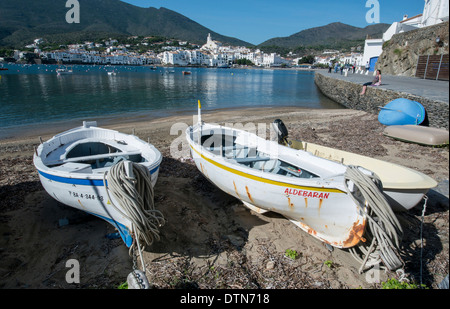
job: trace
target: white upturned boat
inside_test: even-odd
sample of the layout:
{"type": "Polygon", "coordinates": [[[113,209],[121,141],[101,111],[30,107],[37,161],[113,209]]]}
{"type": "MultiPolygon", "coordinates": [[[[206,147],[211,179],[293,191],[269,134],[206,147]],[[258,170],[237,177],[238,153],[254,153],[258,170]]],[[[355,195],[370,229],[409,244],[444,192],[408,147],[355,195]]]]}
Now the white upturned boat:
{"type": "Polygon", "coordinates": [[[406,211],[411,209],[417,205],[424,197],[430,189],[435,188],[438,184],[434,179],[418,171],[396,164],[336,149],[315,144],[303,141],[298,141],[288,138],[288,132],[281,120],[275,120],[273,124],[278,136],[279,142],[285,145],[295,149],[307,151],[316,156],[335,161],[345,165],[354,165],[363,167],[375,173],[380,179],[382,183],[384,192],[392,208],[396,211],[406,211]]]}
{"type": "Polygon", "coordinates": [[[48,194],[63,204],[82,210],[105,220],[117,228],[125,244],[129,247],[133,244],[132,222],[126,212],[115,207],[121,207],[121,203],[108,193],[105,184],[109,185],[109,177],[104,179],[105,173],[110,171],[112,167],[122,161],[132,162],[146,168],[150,173],[151,177],[147,177],[147,183],[151,182],[151,187],[155,186],[158,176],[162,155],[154,146],[143,141],[133,135],[129,135],[108,129],[98,128],[96,122],[84,122],[82,127],[75,128],[55,136],[48,141],[41,143],[34,154],[34,164],[38,171],[41,182],[48,194]]]}
{"type": "MultiPolygon", "coordinates": [[[[223,191],[243,201],[247,207],[258,210],[273,211],[283,215],[309,234],[337,248],[350,248],[356,246],[363,238],[367,221],[364,210],[364,201],[361,203],[354,199],[359,189],[344,177],[348,167],[335,162],[315,156],[309,152],[296,150],[262,138],[246,131],[202,122],[199,106],[199,122],[186,130],[186,137],[191,149],[191,153],[196,165],[203,175],[223,191]]],[[[365,175],[372,175],[370,171],[361,169],[365,175]]]]}

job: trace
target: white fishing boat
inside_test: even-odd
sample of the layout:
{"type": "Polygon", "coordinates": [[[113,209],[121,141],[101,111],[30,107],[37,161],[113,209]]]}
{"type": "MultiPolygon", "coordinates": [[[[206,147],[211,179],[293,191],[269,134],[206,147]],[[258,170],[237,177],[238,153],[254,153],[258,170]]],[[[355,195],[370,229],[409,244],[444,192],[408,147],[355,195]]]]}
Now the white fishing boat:
{"type": "Polygon", "coordinates": [[[73,69],[71,68],[67,68],[67,67],[65,68],[60,68],[56,69],[56,72],[58,76],[62,75],[66,75],[73,74],[73,69]]]}
{"type": "Polygon", "coordinates": [[[48,194],[63,204],[79,209],[103,219],[115,226],[126,245],[130,247],[133,242],[134,228],[132,224],[136,224],[123,203],[115,194],[111,194],[113,182],[117,182],[119,177],[112,175],[112,169],[119,166],[126,169],[126,178],[131,177],[144,184],[152,191],[157,181],[162,155],[154,146],[141,140],[135,136],[97,127],[96,122],[83,122],[83,126],[64,132],[39,145],[34,155],[34,165],[38,171],[41,183],[48,194]],[[144,171],[141,175],[139,171],[144,171]]]}
{"type": "Polygon", "coordinates": [[[430,189],[435,188],[438,184],[434,179],[420,172],[400,165],[369,157],[307,142],[293,140],[288,137],[288,132],[285,126],[281,120],[275,120],[273,124],[278,136],[279,142],[294,149],[303,150],[319,157],[335,161],[344,165],[354,165],[363,167],[375,173],[380,179],[382,183],[384,192],[392,208],[396,211],[406,211],[411,209],[417,205],[424,197],[430,189]]]}
{"type": "MultiPolygon", "coordinates": [[[[299,151],[259,137],[246,131],[202,122],[199,106],[199,122],[186,130],[186,137],[191,149],[191,153],[196,165],[203,175],[223,191],[243,201],[244,205],[255,210],[273,211],[283,215],[311,235],[335,247],[342,248],[350,248],[356,246],[363,238],[367,222],[364,209],[364,202],[358,203],[352,194],[358,191],[351,181],[347,181],[345,175],[347,167],[341,164],[315,156],[305,151],[299,151]]],[[[369,176],[372,172],[360,170],[369,176]]]]}

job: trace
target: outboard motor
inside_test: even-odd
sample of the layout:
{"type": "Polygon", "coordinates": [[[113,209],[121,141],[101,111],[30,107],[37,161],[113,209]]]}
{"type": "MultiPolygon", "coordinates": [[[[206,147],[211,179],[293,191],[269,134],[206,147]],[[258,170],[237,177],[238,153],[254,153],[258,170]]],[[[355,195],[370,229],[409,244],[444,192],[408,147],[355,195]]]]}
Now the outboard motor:
{"type": "Polygon", "coordinates": [[[276,119],[272,124],[272,125],[274,129],[277,134],[278,138],[278,143],[281,144],[287,144],[288,131],[285,125],[282,120],[278,119],[276,119]]]}

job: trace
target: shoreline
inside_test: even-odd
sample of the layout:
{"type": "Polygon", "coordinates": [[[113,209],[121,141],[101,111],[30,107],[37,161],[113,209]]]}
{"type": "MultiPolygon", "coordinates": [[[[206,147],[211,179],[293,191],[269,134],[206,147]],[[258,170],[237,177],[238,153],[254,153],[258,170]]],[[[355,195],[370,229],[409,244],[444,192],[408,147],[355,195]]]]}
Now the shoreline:
{"type": "MultiPolygon", "coordinates": [[[[15,140],[22,138],[26,138],[31,136],[38,137],[42,135],[56,134],[81,125],[83,121],[97,121],[98,126],[112,127],[123,124],[147,122],[160,119],[171,119],[175,117],[197,116],[197,109],[191,110],[154,110],[154,111],[130,113],[129,115],[118,114],[93,118],[83,118],[71,119],[50,123],[50,128],[48,123],[30,124],[4,128],[0,128],[0,143],[4,141],[15,140]]],[[[315,109],[313,108],[289,106],[262,106],[258,107],[231,107],[208,109],[202,109],[202,114],[208,114],[234,112],[243,112],[254,111],[261,114],[263,111],[277,109],[284,112],[288,111],[307,110],[343,110],[348,109],[345,107],[332,109],[328,108],[324,109],[320,108],[315,109]]]]}
{"type": "MultiPolygon", "coordinates": [[[[88,67],[107,69],[115,68],[142,69],[136,72],[147,72],[146,69],[150,72],[160,69],[189,69],[230,70],[272,70],[276,71],[280,70],[291,71],[314,72],[325,70],[322,68],[318,68],[288,67],[284,68],[280,67],[269,67],[247,66],[243,66],[224,68],[217,67],[199,66],[194,65],[192,66],[164,65],[139,65],[117,64],[90,64],[86,63],[74,64],[43,64],[13,63],[3,63],[12,67],[13,70],[8,70],[2,71],[4,76],[9,75],[34,74],[54,74],[59,66],[72,67],[74,68],[79,67],[83,68],[88,67]],[[39,72],[22,72],[13,69],[15,66],[26,69],[36,67],[42,66],[48,70],[39,72]]],[[[74,73],[83,72],[81,71],[76,72],[74,73]]]]}

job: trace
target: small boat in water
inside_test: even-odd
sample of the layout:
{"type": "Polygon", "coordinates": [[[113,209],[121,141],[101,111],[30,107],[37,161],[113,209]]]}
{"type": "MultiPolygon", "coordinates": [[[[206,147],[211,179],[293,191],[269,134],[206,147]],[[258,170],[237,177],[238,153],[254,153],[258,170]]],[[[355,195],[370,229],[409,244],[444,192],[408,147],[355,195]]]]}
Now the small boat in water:
{"type": "Polygon", "coordinates": [[[182,74],[185,75],[191,75],[191,72],[189,71],[182,71],[182,74]]]}
{"type": "Polygon", "coordinates": [[[387,198],[392,208],[396,211],[402,211],[409,210],[416,206],[424,197],[430,189],[438,185],[436,181],[430,177],[422,173],[400,165],[344,151],[307,142],[293,140],[288,137],[288,132],[282,120],[276,119],[273,124],[278,136],[279,143],[298,150],[306,151],[316,156],[335,161],[343,165],[353,165],[360,166],[375,173],[380,179],[383,185],[383,191],[387,198]]]}
{"type": "Polygon", "coordinates": [[[58,76],[62,75],[66,75],[73,74],[73,69],[71,68],[59,68],[55,70],[57,71],[56,72],[58,76]]]}
{"type": "Polygon", "coordinates": [[[380,108],[380,112],[378,118],[379,122],[383,124],[388,126],[395,125],[419,125],[423,123],[426,119],[426,112],[424,107],[418,102],[410,100],[404,98],[400,98],[392,101],[385,106],[380,108]]]}
{"type": "Polygon", "coordinates": [[[112,179],[110,175],[113,168],[123,162],[128,162],[148,170],[147,184],[153,189],[157,181],[162,155],[154,146],[143,141],[133,135],[128,135],[112,130],[98,128],[96,122],[83,122],[83,126],[58,134],[46,142],[42,142],[36,150],[33,161],[35,166],[38,171],[41,183],[48,194],[63,204],[82,210],[105,220],[117,228],[125,244],[129,247],[133,244],[133,222],[121,203],[114,194],[110,194],[112,179]]]}

